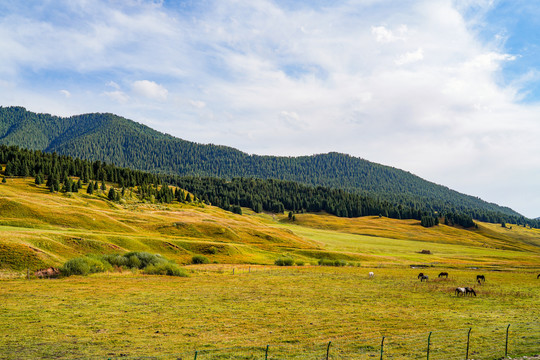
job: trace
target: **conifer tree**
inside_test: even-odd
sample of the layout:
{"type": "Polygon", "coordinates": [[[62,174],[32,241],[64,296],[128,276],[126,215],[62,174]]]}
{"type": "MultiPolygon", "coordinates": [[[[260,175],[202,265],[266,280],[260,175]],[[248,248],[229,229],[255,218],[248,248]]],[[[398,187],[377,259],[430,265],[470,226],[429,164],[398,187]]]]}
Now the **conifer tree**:
{"type": "Polygon", "coordinates": [[[112,201],[114,201],[116,198],[116,193],[113,187],[111,187],[108,194],[108,199],[112,201]]]}
{"type": "Polygon", "coordinates": [[[94,183],[90,182],[87,188],[87,193],[91,195],[93,194],[94,188],[93,184],[94,183]]]}

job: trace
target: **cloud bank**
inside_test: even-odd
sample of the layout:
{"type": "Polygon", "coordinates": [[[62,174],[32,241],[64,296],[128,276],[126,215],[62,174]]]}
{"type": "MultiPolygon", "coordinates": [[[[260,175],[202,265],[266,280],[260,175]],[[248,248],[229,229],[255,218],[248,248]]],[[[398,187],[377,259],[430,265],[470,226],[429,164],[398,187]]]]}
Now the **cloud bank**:
{"type": "Polygon", "coordinates": [[[0,89],[6,105],[24,105],[31,110],[66,115],[95,111],[114,112],[187,140],[233,146],[253,154],[298,155],[338,151],[407,170],[429,180],[510,207],[528,216],[540,216],[540,141],[539,104],[522,102],[524,89],[535,72],[513,82],[502,82],[504,66],[518,60],[521,54],[506,51],[503,41],[479,37],[477,30],[494,4],[488,1],[408,0],[397,2],[388,0],[299,2],[228,0],[198,2],[121,1],[53,1],[44,6],[14,3],[0,6],[0,89]]]}

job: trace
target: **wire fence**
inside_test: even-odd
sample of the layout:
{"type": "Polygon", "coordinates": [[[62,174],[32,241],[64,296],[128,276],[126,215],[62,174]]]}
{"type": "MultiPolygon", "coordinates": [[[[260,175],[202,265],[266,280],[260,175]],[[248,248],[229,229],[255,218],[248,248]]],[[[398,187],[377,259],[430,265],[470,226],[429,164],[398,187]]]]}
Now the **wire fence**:
{"type": "MultiPolygon", "coordinates": [[[[198,350],[162,356],[132,357],[127,359],[158,359],[195,360],[224,360],[228,359],[249,360],[276,360],[285,359],[298,360],[302,359],[325,360],[352,360],[373,359],[382,360],[399,359],[454,360],[458,359],[471,360],[490,360],[540,355],[540,322],[527,323],[507,324],[490,327],[478,327],[454,330],[435,331],[421,334],[404,336],[375,336],[352,340],[348,339],[337,340],[313,345],[293,344],[286,344],[198,350]]],[[[117,358],[107,357],[112,360],[117,358]]]]}
{"type": "MultiPolygon", "coordinates": [[[[453,330],[434,331],[426,333],[408,335],[366,336],[355,338],[342,338],[320,343],[299,343],[269,344],[258,346],[242,346],[223,348],[213,348],[207,345],[199,349],[160,355],[136,355],[126,354],[90,357],[80,357],[76,349],[64,349],[61,344],[40,341],[34,349],[13,344],[7,348],[0,345],[0,359],[34,359],[38,358],[75,359],[106,359],[113,360],[142,359],[165,360],[286,360],[365,360],[421,359],[432,360],[497,360],[537,355],[540,360],[540,321],[528,323],[501,324],[487,327],[476,327],[453,330]]],[[[78,345],[85,347],[84,342],[78,345]]]]}

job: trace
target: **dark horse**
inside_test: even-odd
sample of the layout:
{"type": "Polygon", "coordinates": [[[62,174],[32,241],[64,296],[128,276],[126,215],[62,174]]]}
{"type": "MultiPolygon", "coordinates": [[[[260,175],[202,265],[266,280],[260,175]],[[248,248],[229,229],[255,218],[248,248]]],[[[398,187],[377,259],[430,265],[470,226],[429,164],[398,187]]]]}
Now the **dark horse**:
{"type": "Polygon", "coordinates": [[[420,278],[421,282],[425,280],[426,281],[428,281],[428,276],[426,275],[422,275],[420,278]]]}
{"type": "Polygon", "coordinates": [[[540,278],[540,274],[538,274],[537,277],[538,280],[540,278]]]}
{"type": "Polygon", "coordinates": [[[477,296],[475,291],[471,288],[470,287],[466,287],[465,289],[466,291],[466,295],[470,295],[470,296],[474,295],[475,297],[477,296]]]}
{"type": "Polygon", "coordinates": [[[419,279],[425,275],[421,272],[421,274],[420,272],[417,278],[419,279]]]}
{"type": "Polygon", "coordinates": [[[477,274],[476,279],[480,284],[480,280],[481,281],[485,282],[485,276],[483,275],[478,275],[477,274]]]}
{"type": "Polygon", "coordinates": [[[448,273],[446,272],[441,272],[438,276],[439,278],[444,277],[448,278],[448,273]]]}

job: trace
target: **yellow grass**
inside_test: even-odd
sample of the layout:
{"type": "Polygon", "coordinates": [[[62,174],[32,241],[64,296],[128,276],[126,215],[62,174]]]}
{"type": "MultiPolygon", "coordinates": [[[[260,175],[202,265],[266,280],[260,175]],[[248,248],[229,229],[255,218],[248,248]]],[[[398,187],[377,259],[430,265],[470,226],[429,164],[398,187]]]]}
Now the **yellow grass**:
{"type": "Polygon", "coordinates": [[[121,204],[108,202],[102,194],[52,194],[43,187],[36,187],[31,179],[9,179],[0,189],[0,358],[80,358],[96,356],[102,358],[153,356],[192,358],[194,350],[229,348],[219,358],[250,358],[267,344],[275,344],[275,351],[285,351],[275,358],[322,358],[328,341],[350,358],[378,358],[381,336],[387,336],[389,355],[393,351],[403,358],[415,358],[429,331],[435,330],[433,348],[443,358],[462,358],[462,343],[466,330],[472,326],[476,338],[471,348],[477,358],[500,358],[500,329],[512,322],[516,336],[512,341],[516,353],[530,353],[540,339],[540,290],[536,276],[540,269],[540,230],[480,223],[475,231],[441,225],[426,230],[415,221],[370,217],[354,219],[338,218],[324,214],[297,214],[295,222],[288,221],[286,215],[256,214],[245,208],[242,217],[210,206],[178,204],[164,205],[140,203],[131,198],[121,204]],[[158,253],[186,265],[194,254],[205,254],[213,264],[185,266],[192,273],[189,278],[146,276],[128,271],[54,280],[25,280],[26,270],[60,265],[68,259],[90,253],[120,253],[131,250],[158,253]],[[285,268],[270,265],[283,254],[310,265],[285,268]],[[342,260],[354,265],[340,268],[312,266],[324,258],[342,260]],[[479,297],[457,298],[453,291],[457,286],[474,286],[479,297]],[[476,284],[475,275],[485,273],[487,280],[482,286],[476,284]],[[419,270],[430,276],[428,284],[417,280],[419,270]],[[449,280],[436,278],[440,271],[450,271],[449,280]],[[373,280],[367,277],[369,271],[376,272],[373,280]],[[431,250],[431,255],[420,254],[420,250],[431,250]],[[418,270],[410,265],[426,266],[418,270]]]}

